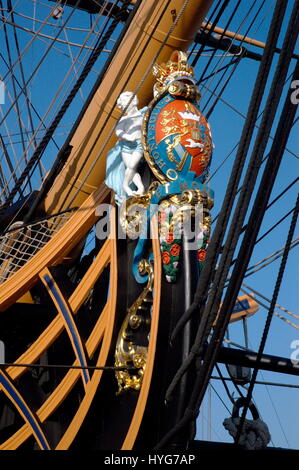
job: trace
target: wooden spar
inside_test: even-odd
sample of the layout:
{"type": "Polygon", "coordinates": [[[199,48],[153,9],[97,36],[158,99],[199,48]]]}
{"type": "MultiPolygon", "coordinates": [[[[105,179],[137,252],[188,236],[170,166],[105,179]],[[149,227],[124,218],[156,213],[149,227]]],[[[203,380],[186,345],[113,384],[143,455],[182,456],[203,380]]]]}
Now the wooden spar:
{"type": "MultiPolygon", "coordinates": [[[[234,32],[229,31],[219,27],[214,27],[213,32],[223,35],[223,36],[238,40],[255,46],[261,48],[265,48],[265,43],[256,40],[249,37],[238,34],[234,32]]],[[[212,25],[207,23],[203,22],[202,27],[208,30],[212,30],[212,25]]]]}
{"type": "MultiPolygon", "coordinates": [[[[214,27],[213,32],[224,36],[233,39],[264,49],[266,45],[266,43],[259,41],[256,40],[247,36],[244,36],[231,31],[225,30],[222,28],[218,27],[214,27]]],[[[204,28],[208,30],[212,30],[212,25],[204,22],[202,24],[202,28],[204,28]]],[[[299,57],[297,54],[292,54],[292,58],[298,59],[299,57]]],[[[275,52],[279,53],[281,52],[281,48],[275,48],[275,52]]]]}
{"type": "Polygon", "coordinates": [[[56,179],[45,200],[45,209],[48,215],[55,213],[64,208],[78,206],[97,188],[101,185],[105,177],[105,167],[106,155],[117,140],[112,130],[121,113],[116,107],[116,101],[121,92],[125,90],[134,91],[141,84],[138,95],[141,108],[152,99],[152,90],[154,82],[150,67],[157,54],[157,62],[166,62],[174,50],[186,50],[193,40],[213,0],[190,0],[187,4],[182,0],[148,0],[142,1],[123,38],[114,57],[113,57],[108,69],[95,94],[86,108],[83,116],[78,123],[69,143],[73,147],[69,157],[64,167],[56,179]],[[168,33],[178,15],[179,19],[174,29],[168,37],[168,33]],[[184,11],[179,14],[184,4],[184,11]],[[94,169],[89,173],[92,164],[94,169]]]}

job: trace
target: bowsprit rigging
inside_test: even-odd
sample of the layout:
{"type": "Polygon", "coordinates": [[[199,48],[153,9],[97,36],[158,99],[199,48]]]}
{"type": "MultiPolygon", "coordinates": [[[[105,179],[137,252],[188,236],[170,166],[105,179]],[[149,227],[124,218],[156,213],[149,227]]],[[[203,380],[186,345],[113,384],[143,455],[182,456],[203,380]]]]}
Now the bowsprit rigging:
{"type": "MultiPolygon", "coordinates": [[[[219,447],[213,438],[234,444],[235,448],[272,448],[283,439],[289,448],[295,445],[283,427],[274,398],[268,394],[275,416],[272,422],[264,412],[258,386],[281,385],[281,391],[298,387],[271,380],[276,372],[299,376],[295,350],[291,356],[269,340],[277,327],[297,331],[299,318],[291,298],[277,298],[299,242],[294,231],[298,215],[297,178],[288,178],[298,157],[292,138],[297,126],[297,104],[290,97],[299,74],[296,44],[299,29],[298,0],[291,4],[278,0],[274,9],[267,0],[257,2],[194,0],[34,1],[23,3],[1,0],[0,5],[0,36],[5,47],[0,54],[0,77],[5,85],[5,103],[0,105],[1,138],[0,177],[0,307],[2,324],[0,338],[0,449],[67,449],[178,450],[186,452],[219,447]],[[257,380],[264,370],[272,374],[270,380],[257,380]],[[225,409],[214,407],[214,395],[225,409]],[[270,279],[276,282],[270,297],[270,279]]],[[[279,412],[286,409],[280,399],[279,412]]]]}

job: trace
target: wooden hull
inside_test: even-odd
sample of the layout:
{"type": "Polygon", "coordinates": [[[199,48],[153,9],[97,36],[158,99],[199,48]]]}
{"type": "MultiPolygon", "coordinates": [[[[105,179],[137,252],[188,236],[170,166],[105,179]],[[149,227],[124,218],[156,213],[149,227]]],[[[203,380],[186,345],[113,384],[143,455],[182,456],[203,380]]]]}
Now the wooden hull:
{"type": "MultiPolygon", "coordinates": [[[[116,407],[116,383],[113,372],[102,369],[113,364],[116,336],[126,310],[120,303],[121,298],[128,307],[128,297],[139,290],[130,284],[125,292],[118,273],[121,244],[117,240],[117,220],[115,207],[111,216],[111,237],[97,247],[94,258],[72,285],[66,280],[68,269],[76,267],[81,244],[97,221],[95,209],[98,204],[111,202],[111,193],[104,184],[105,157],[115,140],[111,130],[119,116],[114,104],[121,91],[138,89],[141,105],[148,103],[152,96],[153,81],[150,68],[153,60],[166,61],[174,49],[187,49],[212,1],[198,1],[185,2],[181,0],[161,1],[147,0],[142,2],[104,78],[87,104],[71,135],[70,144],[73,148],[68,160],[44,201],[44,209],[49,216],[70,207],[80,207],[43,247],[0,285],[0,311],[7,319],[7,331],[5,343],[7,347],[7,361],[13,364],[0,371],[0,387],[6,396],[1,408],[11,416],[10,422],[2,415],[2,442],[0,449],[6,450],[23,449],[67,449],[78,446],[84,441],[84,431],[90,436],[91,415],[95,407],[101,410],[98,425],[108,436],[99,431],[102,441],[93,443],[95,448],[113,448],[132,449],[139,435],[138,447],[147,448],[146,433],[140,432],[151,393],[156,389],[152,381],[154,368],[162,364],[156,354],[159,326],[161,294],[161,266],[159,242],[156,238],[151,241],[154,258],[154,289],[148,349],[148,358],[141,388],[138,392],[129,392],[127,398],[121,397],[116,407]],[[20,311],[31,313],[34,333],[30,334],[30,324],[24,322],[23,330],[17,333],[20,348],[9,350],[14,330],[9,318],[19,320],[20,311]],[[123,412],[122,427],[112,426],[112,415],[123,412]],[[86,307],[91,292],[98,292],[91,308],[86,307]],[[30,291],[34,304],[23,303],[25,294],[30,291]],[[178,24],[172,28],[176,15],[181,15],[178,24]],[[55,369],[55,364],[65,364],[65,368],[55,369]],[[131,410],[125,412],[129,401],[131,410]],[[48,380],[41,378],[44,373],[48,380]]],[[[164,334],[170,329],[164,316],[163,324],[164,334]]],[[[132,272],[128,263],[122,274],[132,272]]],[[[153,222],[153,230],[157,232],[157,222],[153,222]]]]}

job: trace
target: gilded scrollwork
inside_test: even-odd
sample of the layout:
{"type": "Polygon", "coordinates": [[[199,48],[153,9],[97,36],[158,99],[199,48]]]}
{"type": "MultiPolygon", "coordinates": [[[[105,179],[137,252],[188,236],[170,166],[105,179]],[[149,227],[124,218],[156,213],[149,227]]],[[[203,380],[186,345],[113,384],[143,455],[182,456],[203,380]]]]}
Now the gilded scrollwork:
{"type": "Polygon", "coordinates": [[[155,180],[149,187],[148,191],[143,195],[131,197],[125,200],[121,206],[120,215],[120,224],[123,230],[127,235],[129,237],[135,239],[137,234],[140,234],[142,224],[146,224],[146,210],[150,203],[152,195],[153,195],[160,183],[155,180]]]}
{"type": "Polygon", "coordinates": [[[120,370],[115,373],[118,385],[118,394],[128,390],[140,390],[145,370],[147,357],[147,346],[139,343],[136,332],[143,327],[142,335],[143,339],[142,343],[147,343],[150,325],[150,312],[152,304],[152,293],[154,277],[152,264],[146,260],[142,260],[139,264],[139,270],[141,275],[148,274],[148,280],[147,285],[132,306],[128,309],[127,314],[120,330],[117,341],[115,353],[115,367],[127,367],[127,370],[120,370]]]}
{"type": "Polygon", "coordinates": [[[210,207],[212,206],[212,202],[204,191],[196,190],[186,190],[179,194],[175,195],[163,200],[159,206],[159,234],[163,266],[167,282],[175,282],[179,269],[180,255],[183,235],[188,240],[190,235],[191,241],[195,235],[192,249],[197,251],[199,265],[199,269],[202,269],[202,264],[208,244],[211,226],[210,207]]]}

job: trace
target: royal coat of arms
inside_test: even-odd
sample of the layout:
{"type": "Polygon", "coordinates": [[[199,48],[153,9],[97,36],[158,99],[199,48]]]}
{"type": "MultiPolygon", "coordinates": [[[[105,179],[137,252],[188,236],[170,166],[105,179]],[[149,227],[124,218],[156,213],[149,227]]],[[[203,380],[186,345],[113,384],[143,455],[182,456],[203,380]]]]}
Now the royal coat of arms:
{"type": "Polygon", "coordinates": [[[187,63],[186,54],[176,50],[167,64],[157,65],[153,69],[158,81],[155,89],[156,95],[154,99],[150,104],[143,123],[143,143],[146,159],[156,177],[163,183],[179,180],[182,184],[187,183],[189,188],[198,188],[197,183],[204,183],[207,178],[212,152],[212,139],[209,125],[200,111],[198,102],[200,97],[198,88],[193,77],[193,69],[187,63]]]}
{"type": "Polygon", "coordinates": [[[134,254],[133,271],[136,281],[142,283],[146,281],[147,277],[139,274],[139,263],[144,257],[149,221],[155,212],[158,212],[160,244],[165,275],[168,282],[175,282],[179,268],[180,253],[182,246],[182,236],[186,240],[187,235],[185,222],[188,218],[195,227],[195,242],[193,248],[188,248],[197,252],[199,270],[203,265],[209,241],[210,227],[210,210],[213,205],[213,191],[208,187],[209,168],[211,161],[213,144],[209,125],[202,114],[199,107],[200,93],[194,77],[193,68],[188,65],[186,53],[175,50],[167,64],[154,65],[153,72],[158,82],[154,85],[154,98],[149,104],[143,119],[141,132],[144,155],[155,179],[145,194],[133,193],[133,197],[126,200],[121,212],[122,225],[128,235],[129,218],[136,221],[141,230],[134,254]],[[195,211],[201,206],[201,219],[195,219],[195,211]],[[139,214],[146,211],[143,222],[139,214]]]}

